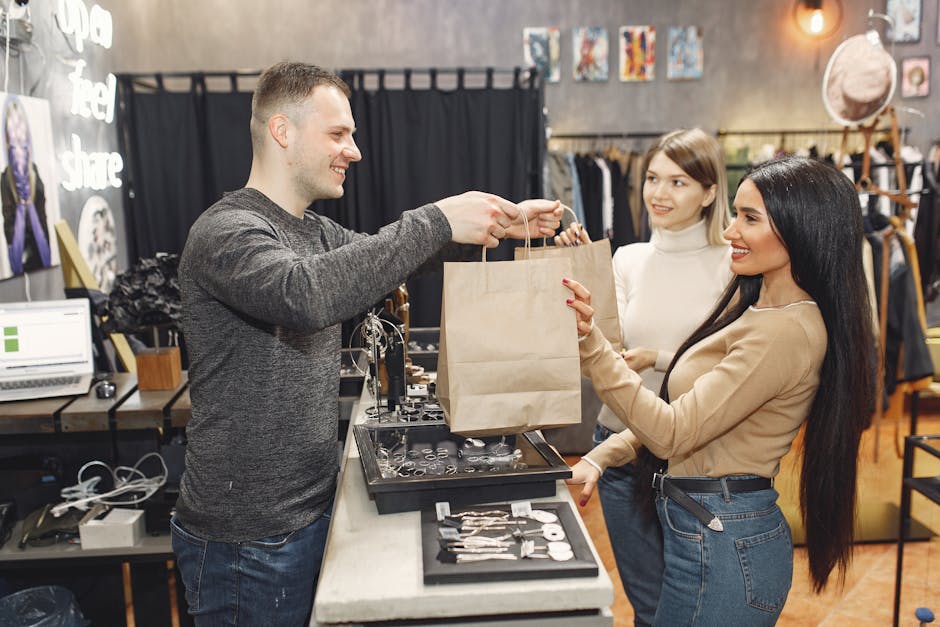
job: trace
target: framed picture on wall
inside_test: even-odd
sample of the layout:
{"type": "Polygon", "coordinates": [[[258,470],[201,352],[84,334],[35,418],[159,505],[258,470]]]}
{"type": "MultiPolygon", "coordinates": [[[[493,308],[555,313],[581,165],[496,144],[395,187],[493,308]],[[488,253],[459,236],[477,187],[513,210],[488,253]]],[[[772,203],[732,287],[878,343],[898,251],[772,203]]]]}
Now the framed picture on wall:
{"type": "Polygon", "coordinates": [[[656,31],[654,26],[642,25],[644,26],[621,26],[619,30],[620,58],[620,80],[625,82],[638,81],[652,81],[655,77],[655,47],[656,31]]]}
{"type": "Polygon", "coordinates": [[[49,101],[0,91],[0,99],[4,142],[0,159],[0,196],[2,202],[2,227],[0,231],[0,280],[45,268],[59,265],[59,254],[54,225],[60,218],[58,191],[58,174],[49,101]]]}
{"type": "Polygon", "coordinates": [[[607,81],[609,72],[608,51],[608,35],[606,29],[602,27],[576,27],[572,29],[573,61],[573,76],[575,81],[607,81]]]}
{"type": "Polygon", "coordinates": [[[925,97],[929,96],[930,86],[930,57],[925,56],[902,58],[901,73],[901,96],[905,98],[912,98],[925,97]]]}
{"type": "Polygon", "coordinates": [[[937,20],[936,39],[936,43],[940,46],[940,0],[938,0],[937,7],[937,20]]]}
{"type": "Polygon", "coordinates": [[[524,47],[524,59],[527,67],[536,67],[543,78],[548,82],[556,83],[560,81],[560,32],[558,27],[525,27],[523,31],[524,47]]]}
{"type": "Polygon", "coordinates": [[[688,27],[669,27],[668,32],[667,63],[667,80],[692,80],[701,79],[703,74],[703,39],[701,27],[690,26],[688,27]]]}
{"type": "Polygon", "coordinates": [[[887,37],[888,42],[905,43],[919,43],[922,17],[922,0],[886,0],[886,13],[891,20],[887,29],[887,37]]]}

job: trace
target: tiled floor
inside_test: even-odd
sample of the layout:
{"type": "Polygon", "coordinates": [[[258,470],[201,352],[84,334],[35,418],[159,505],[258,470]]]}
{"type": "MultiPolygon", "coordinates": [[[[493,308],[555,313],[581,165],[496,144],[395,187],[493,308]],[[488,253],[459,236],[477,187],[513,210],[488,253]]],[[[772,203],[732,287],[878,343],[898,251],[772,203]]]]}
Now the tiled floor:
{"type": "MultiPolygon", "coordinates": [[[[847,573],[844,587],[840,588],[836,579],[819,595],[813,593],[809,576],[805,548],[795,548],[794,578],[790,594],[779,623],[785,626],[843,625],[864,626],[891,626],[897,551],[895,542],[868,542],[856,544],[853,563],[847,573]]],[[[895,513],[900,493],[901,461],[896,452],[896,442],[901,442],[904,434],[893,421],[882,425],[879,430],[877,462],[874,457],[875,445],[874,428],[867,431],[863,438],[859,467],[859,501],[866,505],[860,509],[860,517],[886,512],[895,513]]],[[[940,537],[927,541],[910,542],[905,545],[900,625],[919,625],[913,614],[917,607],[929,607],[940,617],[940,537]]],[[[615,598],[613,607],[615,627],[633,626],[633,612],[623,591],[613,558],[599,502],[595,496],[581,511],[589,532],[614,584],[615,598]]],[[[796,516],[796,457],[792,453],[784,459],[777,486],[781,493],[781,504],[794,526],[795,535],[802,533],[792,519],[796,516]]],[[[912,511],[914,518],[940,535],[940,506],[915,494],[912,511]]],[[[922,417],[918,431],[922,433],[940,433],[940,410],[922,417]]],[[[915,475],[938,475],[940,464],[921,454],[915,467],[915,475]]]]}

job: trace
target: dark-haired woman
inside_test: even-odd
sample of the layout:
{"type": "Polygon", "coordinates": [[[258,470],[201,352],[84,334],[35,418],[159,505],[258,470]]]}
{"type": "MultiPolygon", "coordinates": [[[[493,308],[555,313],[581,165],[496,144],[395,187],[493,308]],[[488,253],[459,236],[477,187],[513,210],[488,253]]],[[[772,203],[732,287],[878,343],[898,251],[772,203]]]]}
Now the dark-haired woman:
{"type": "MultiPolygon", "coordinates": [[[[799,430],[805,425],[800,492],[812,579],[817,590],[823,589],[834,567],[843,572],[850,559],[853,531],[857,451],[873,404],[871,318],[861,261],[862,239],[861,212],[853,185],[843,174],[820,162],[790,157],[759,166],[740,183],[734,203],[736,218],[725,234],[732,247],[731,269],[736,275],[707,321],[681,346],[667,373],[662,399],[643,386],[641,380],[594,327],[589,292],[577,282],[566,280],[574,296],[567,302],[577,313],[583,372],[592,379],[601,398],[651,452],[668,461],[668,468],[655,476],[656,507],[664,537],[665,573],[654,625],[774,625],[781,612],[792,580],[792,542],[789,526],[779,508],[772,480],[799,430]]],[[[605,459],[617,460],[631,444],[614,435],[598,448],[605,459]]],[[[600,474],[591,465],[578,462],[571,482],[593,484],[600,474]]]]}

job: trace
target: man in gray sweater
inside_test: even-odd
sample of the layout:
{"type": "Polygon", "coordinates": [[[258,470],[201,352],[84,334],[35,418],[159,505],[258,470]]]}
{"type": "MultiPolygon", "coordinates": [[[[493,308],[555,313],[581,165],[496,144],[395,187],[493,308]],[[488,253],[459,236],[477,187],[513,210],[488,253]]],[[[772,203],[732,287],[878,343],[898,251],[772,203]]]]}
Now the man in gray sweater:
{"type": "Polygon", "coordinates": [[[342,321],[369,308],[420,268],[456,255],[459,244],[495,246],[502,237],[525,237],[520,212],[527,213],[530,236],[553,235],[562,213],[557,202],[530,199],[517,205],[489,193],[469,192],[409,211],[374,235],[357,234],[307,209],[314,200],[341,197],[347,168],[362,157],[352,137],[355,127],[348,99],[350,90],[337,76],[314,65],[284,62],[267,69],[260,78],[253,97],[250,124],[254,158],[246,187],[228,194],[202,214],[191,228],[179,267],[183,309],[183,329],[189,351],[192,415],[177,513],[171,524],[173,547],[197,625],[307,624],[327,532],[338,467],[337,419],[342,321]]]}

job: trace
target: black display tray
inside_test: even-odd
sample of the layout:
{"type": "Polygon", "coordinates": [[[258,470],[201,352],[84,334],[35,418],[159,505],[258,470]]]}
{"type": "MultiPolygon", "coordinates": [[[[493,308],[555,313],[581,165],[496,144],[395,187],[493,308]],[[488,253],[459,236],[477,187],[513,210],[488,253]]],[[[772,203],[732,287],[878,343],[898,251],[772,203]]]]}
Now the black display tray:
{"type": "MultiPolygon", "coordinates": [[[[423,580],[425,584],[469,583],[546,578],[595,577],[599,572],[594,556],[568,502],[534,502],[531,508],[552,512],[558,516],[558,523],[563,527],[566,537],[564,541],[570,544],[574,557],[566,562],[547,559],[491,560],[468,563],[454,563],[442,549],[439,541],[441,524],[437,519],[436,511],[422,510],[422,526],[423,580]]],[[[488,505],[452,509],[453,515],[470,509],[477,511],[511,511],[511,504],[488,505]]],[[[526,537],[536,540],[536,546],[545,546],[548,542],[538,535],[526,537]]],[[[527,529],[538,529],[542,523],[530,520],[527,529]]],[[[518,557],[521,544],[517,543],[511,550],[518,557]]],[[[507,532],[499,531],[489,535],[507,532]]]]}
{"type": "Polygon", "coordinates": [[[418,510],[444,500],[455,505],[489,502],[510,501],[556,495],[556,481],[571,477],[571,471],[562,458],[549,446],[538,432],[528,432],[517,435],[468,438],[451,433],[446,423],[402,424],[359,424],[354,426],[354,435],[359,451],[368,493],[374,499],[379,514],[418,510]],[[401,470],[409,461],[411,469],[401,470]]]}

